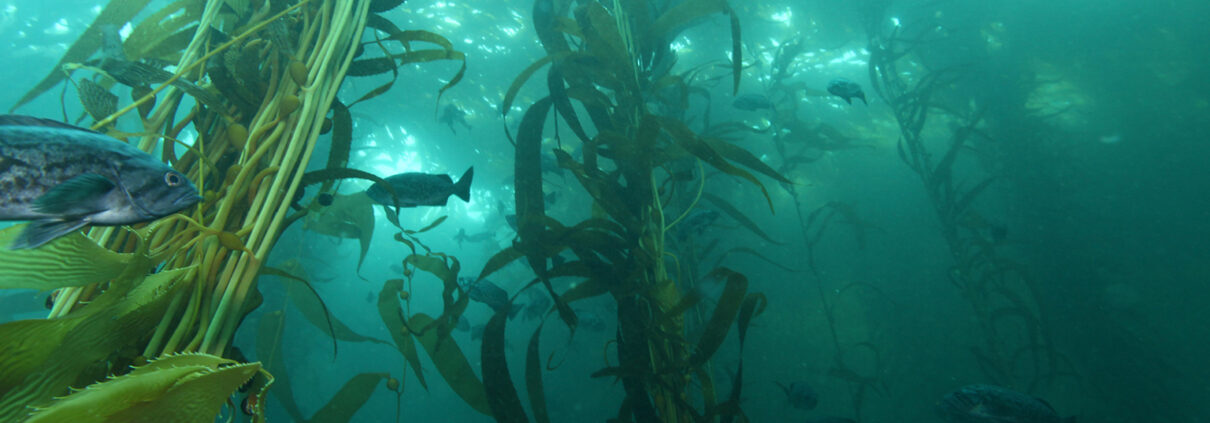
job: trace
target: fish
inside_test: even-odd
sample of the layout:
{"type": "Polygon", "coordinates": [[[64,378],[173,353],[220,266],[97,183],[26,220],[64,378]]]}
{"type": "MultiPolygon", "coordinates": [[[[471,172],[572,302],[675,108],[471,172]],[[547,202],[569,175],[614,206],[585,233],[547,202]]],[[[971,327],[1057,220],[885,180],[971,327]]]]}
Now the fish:
{"type": "Polygon", "coordinates": [[[703,208],[694,210],[688,214],[685,218],[674,227],[675,233],[679,239],[686,239],[702,235],[708,228],[716,222],[721,215],[716,210],[703,208]]]}
{"type": "Polygon", "coordinates": [[[822,417],[811,418],[806,421],[806,423],[858,423],[853,419],[831,416],[820,416],[822,417]]]}
{"type": "Polygon", "coordinates": [[[438,120],[441,123],[447,124],[453,133],[456,135],[455,123],[469,130],[473,129],[466,120],[465,118],[467,114],[463,109],[453,104],[448,104],[443,110],[438,120]]]}
{"type": "Polygon", "coordinates": [[[507,312],[510,319],[516,316],[522,309],[522,307],[511,303],[509,299],[507,291],[492,282],[488,280],[484,280],[472,281],[468,278],[460,278],[464,285],[467,289],[466,293],[471,300],[483,303],[487,305],[497,312],[507,312]]]}
{"type": "Polygon", "coordinates": [[[196,188],[186,176],[135,147],[97,132],[56,121],[21,115],[0,115],[0,194],[0,220],[31,220],[11,245],[10,249],[34,248],[87,226],[115,226],[149,222],[172,214],[192,206],[201,200],[196,188]]]}
{"type": "Polygon", "coordinates": [[[604,317],[601,313],[587,310],[576,311],[579,325],[580,326],[596,332],[604,331],[608,326],[604,317]]]}
{"type": "Polygon", "coordinates": [[[753,111],[763,109],[771,109],[773,106],[772,102],[764,95],[753,93],[748,93],[738,97],[733,101],[732,106],[737,109],[748,111],[753,111]]]}
{"type": "Polygon", "coordinates": [[[458,243],[460,249],[464,241],[469,242],[476,242],[474,243],[490,241],[495,239],[495,232],[491,231],[485,231],[477,234],[469,235],[466,233],[464,228],[460,228],[458,233],[454,236],[454,240],[458,243]]]}
{"type": "Polygon", "coordinates": [[[785,393],[791,406],[798,409],[807,410],[813,410],[818,404],[818,394],[811,386],[804,382],[792,382],[788,387],[779,382],[775,382],[785,393]]]}
{"type": "Polygon", "coordinates": [[[530,295],[529,303],[525,306],[523,315],[525,321],[541,319],[546,312],[550,310],[552,303],[550,297],[541,291],[536,290],[532,290],[529,292],[536,292],[537,294],[530,295]]]}
{"type": "Polygon", "coordinates": [[[390,207],[445,206],[450,195],[454,195],[466,202],[470,202],[470,187],[473,177],[473,167],[470,167],[455,184],[449,175],[442,174],[438,175],[414,172],[402,173],[384,178],[390,184],[394,191],[395,197],[378,182],[366,190],[366,194],[377,203],[390,207]],[[397,198],[398,204],[394,203],[397,198]]]}
{"type": "Polygon", "coordinates": [[[827,85],[827,91],[832,94],[842,98],[849,104],[852,104],[851,99],[856,98],[860,99],[864,104],[868,105],[865,95],[860,85],[850,80],[843,78],[837,78],[830,81],[827,85]]]}
{"type": "Polygon", "coordinates": [[[950,423],[1075,423],[1075,417],[1062,418],[1049,403],[1039,398],[998,386],[981,384],[965,386],[947,394],[937,403],[936,410],[940,416],[950,423]]]}

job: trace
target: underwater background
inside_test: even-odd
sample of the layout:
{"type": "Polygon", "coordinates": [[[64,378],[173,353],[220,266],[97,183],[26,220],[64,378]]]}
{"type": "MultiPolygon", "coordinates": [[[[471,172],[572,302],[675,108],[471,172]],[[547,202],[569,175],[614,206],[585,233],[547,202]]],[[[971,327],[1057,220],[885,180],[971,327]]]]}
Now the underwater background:
{"type": "MultiPolygon", "coordinates": [[[[746,293],[762,293],[768,304],[751,319],[742,348],[733,327],[706,364],[694,362],[723,398],[741,383],[738,406],[749,421],[800,421],[834,415],[864,422],[940,422],[935,404],[947,393],[969,384],[997,384],[1044,399],[1061,415],[1088,422],[1210,422],[1210,329],[1210,53],[1210,3],[1202,1],[758,1],[729,2],[742,30],[742,68],[737,91],[732,82],[732,31],[728,13],[709,14],[667,41],[676,58],[668,73],[684,75],[694,88],[678,111],[656,107],[661,89],[648,87],[651,113],[679,117],[687,127],[736,144],[786,180],[757,171],[762,188],[733,173],[674,158],[658,169],[680,191],[667,219],[681,217],[660,257],[696,299],[686,341],[695,345],[718,304],[739,304],[714,269],[722,265],[747,277],[746,293]],[[913,98],[937,107],[919,115],[896,92],[910,92],[927,74],[941,81],[933,94],[913,98]],[[839,77],[862,86],[867,103],[841,99],[826,88],[839,77]],[[800,408],[782,385],[809,384],[819,405],[800,408]],[[901,54],[890,70],[885,52],[901,54]]],[[[462,263],[459,275],[473,282],[492,258],[518,240],[514,143],[527,108],[549,94],[544,68],[521,88],[507,111],[501,105],[518,74],[548,54],[535,33],[533,1],[409,1],[380,14],[402,28],[438,33],[465,55],[465,76],[439,95],[462,64],[456,61],[403,64],[389,91],[351,107],[352,147],[347,166],[384,177],[404,172],[457,175],[474,166],[470,201],[401,210],[400,225],[416,231],[447,215],[439,225],[409,237],[462,263]]],[[[233,342],[249,360],[261,360],[262,319],[277,319],[284,327],[278,345],[293,405],[310,417],[358,373],[389,373],[402,388],[375,390],[351,421],[493,421],[460,396],[424,352],[419,357],[423,386],[395,344],[378,306],[385,281],[407,279],[405,313],[443,313],[443,282],[403,262],[415,249],[395,239],[384,207],[375,207],[374,234],[364,253],[357,237],[339,237],[306,222],[285,229],[265,264],[308,279],[333,319],[353,333],[334,345],[328,329],[305,314],[288,277],[263,275],[258,285],[265,302],[242,322],[233,342]]],[[[531,405],[524,383],[531,337],[542,323],[540,357],[548,421],[602,421],[618,418],[627,396],[618,367],[619,304],[608,295],[577,301],[575,334],[561,320],[531,268],[519,260],[485,277],[513,297],[513,308],[545,303],[544,309],[505,320],[504,351],[522,404],[531,405]]],[[[95,1],[57,0],[53,2],[9,1],[0,6],[2,104],[14,105],[56,62],[105,6],[95,1]]],[[[544,213],[568,226],[603,214],[574,171],[552,165],[541,172],[544,213]]],[[[472,368],[481,375],[483,331],[496,310],[472,297],[451,336],[472,368]]],[[[0,290],[0,322],[44,318],[47,291],[0,290]]],[[[584,155],[570,125],[552,119],[541,134],[542,159],[554,163],[556,149],[577,160],[584,155]]],[[[338,96],[347,103],[394,78],[390,73],[346,78],[338,96]]],[[[18,109],[23,114],[58,119],[62,114],[58,87],[18,109]]],[[[269,422],[294,420],[275,385],[266,404],[269,422]]],[[[334,192],[359,196],[372,182],[347,179],[334,192]]],[[[73,90],[65,90],[62,103],[72,117],[82,110],[73,90]]],[[[328,146],[321,141],[309,168],[323,169],[328,146]]],[[[554,278],[555,290],[569,290],[583,279],[554,278]]],[[[136,118],[117,125],[136,133],[136,118]]],[[[693,404],[701,383],[688,383],[693,404]]],[[[652,1],[665,10],[679,2],[652,1]]]]}

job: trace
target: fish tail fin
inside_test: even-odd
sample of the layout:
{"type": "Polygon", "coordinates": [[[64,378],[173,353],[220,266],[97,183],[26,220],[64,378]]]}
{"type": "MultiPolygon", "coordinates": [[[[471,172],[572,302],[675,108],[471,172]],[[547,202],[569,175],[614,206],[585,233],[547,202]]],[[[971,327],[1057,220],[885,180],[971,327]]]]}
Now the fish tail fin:
{"type": "Polygon", "coordinates": [[[39,220],[28,223],[14,241],[9,245],[9,249],[13,250],[31,248],[35,248],[60,237],[67,235],[85,226],[86,222],[82,220],[39,220]]]}
{"type": "Polygon", "coordinates": [[[843,98],[846,102],[846,103],[851,105],[852,103],[851,101],[852,97],[843,97],[843,98]]]}
{"type": "Polygon", "coordinates": [[[868,102],[864,94],[865,93],[861,93],[856,97],[860,99],[863,103],[864,104],[868,106],[868,102]]]}
{"type": "Polygon", "coordinates": [[[466,171],[454,185],[454,195],[466,202],[470,202],[470,187],[473,177],[473,166],[466,171]]]}

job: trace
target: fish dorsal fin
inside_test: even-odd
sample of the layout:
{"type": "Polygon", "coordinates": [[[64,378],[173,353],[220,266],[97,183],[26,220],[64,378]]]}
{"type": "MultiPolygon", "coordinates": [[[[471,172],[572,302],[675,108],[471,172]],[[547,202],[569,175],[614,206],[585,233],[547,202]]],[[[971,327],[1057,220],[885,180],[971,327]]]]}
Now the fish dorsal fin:
{"type": "Polygon", "coordinates": [[[35,126],[74,130],[95,134],[98,134],[98,132],[54,120],[47,119],[24,115],[0,115],[0,126],[35,126]]]}

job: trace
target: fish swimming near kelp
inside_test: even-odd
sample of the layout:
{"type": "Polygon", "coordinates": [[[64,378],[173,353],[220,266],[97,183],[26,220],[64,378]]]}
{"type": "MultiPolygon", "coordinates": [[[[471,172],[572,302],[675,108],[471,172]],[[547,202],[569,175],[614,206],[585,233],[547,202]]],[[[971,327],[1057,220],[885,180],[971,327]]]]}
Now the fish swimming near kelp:
{"type": "Polygon", "coordinates": [[[467,278],[460,278],[463,285],[466,289],[467,295],[471,300],[483,303],[487,305],[497,312],[506,312],[510,319],[514,317],[523,309],[522,305],[510,303],[508,292],[489,280],[482,280],[474,281],[467,278]]]}
{"type": "Polygon", "coordinates": [[[184,175],[135,147],[97,132],[51,120],[19,115],[0,115],[0,220],[31,220],[11,245],[11,249],[34,248],[88,225],[103,226],[127,225],[151,221],[177,212],[195,204],[201,199],[192,182],[184,175]]]}
{"type": "Polygon", "coordinates": [[[737,97],[732,104],[734,108],[747,111],[753,111],[761,109],[771,109],[773,106],[772,102],[764,95],[753,93],[748,93],[737,97]]]}
{"type": "Polygon", "coordinates": [[[775,382],[786,394],[788,402],[795,408],[805,410],[813,410],[818,404],[818,394],[811,386],[804,382],[791,382],[788,386],[784,385],[779,382],[775,382]]]}
{"type": "Polygon", "coordinates": [[[456,135],[455,123],[469,130],[473,129],[470,124],[466,121],[467,112],[457,105],[452,104],[448,104],[443,110],[438,120],[441,123],[447,124],[451,131],[456,135]]]}
{"type": "Polygon", "coordinates": [[[842,98],[850,105],[852,98],[859,98],[863,103],[868,105],[865,95],[860,85],[850,80],[843,78],[837,78],[830,81],[827,86],[827,91],[832,94],[842,98]]]}
{"type": "Polygon", "coordinates": [[[1075,423],[1074,417],[1061,418],[1050,404],[1039,398],[997,386],[976,384],[963,387],[945,395],[936,407],[938,414],[950,423],[1075,423]]]}
{"type": "Polygon", "coordinates": [[[473,167],[470,167],[456,183],[447,174],[432,174],[411,172],[398,174],[385,178],[394,190],[394,198],[390,191],[376,183],[369,188],[366,192],[375,202],[390,207],[445,206],[449,196],[454,195],[466,202],[470,202],[470,187],[473,177],[473,167]]]}

